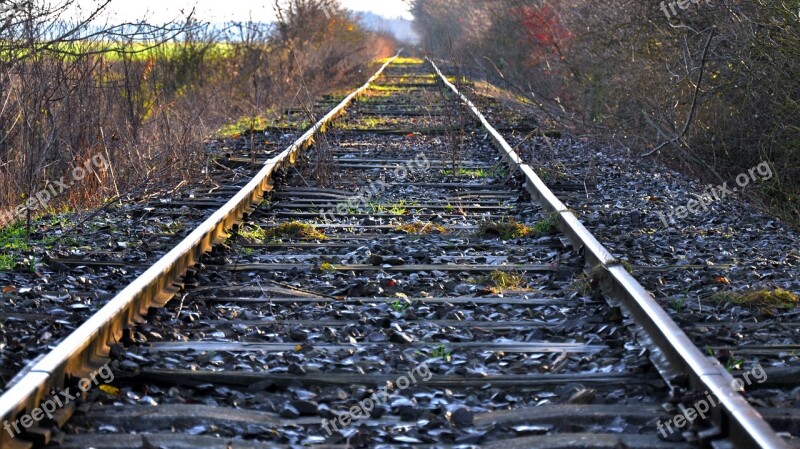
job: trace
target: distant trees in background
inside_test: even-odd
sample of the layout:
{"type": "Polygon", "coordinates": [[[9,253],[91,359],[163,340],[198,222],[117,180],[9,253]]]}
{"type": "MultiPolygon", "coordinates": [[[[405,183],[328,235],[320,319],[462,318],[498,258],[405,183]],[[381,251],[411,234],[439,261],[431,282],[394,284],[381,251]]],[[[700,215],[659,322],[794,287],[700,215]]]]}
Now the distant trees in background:
{"type": "Polygon", "coordinates": [[[376,58],[394,53],[394,42],[388,37],[363,30],[335,0],[275,0],[278,23],[237,23],[220,30],[189,17],[162,26],[141,21],[101,26],[99,18],[109,1],[103,1],[77,19],[70,16],[75,0],[52,2],[6,2],[0,10],[0,211],[15,208],[40,189],[101,152],[110,161],[112,170],[97,173],[68,190],[54,204],[90,206],[133,186],[147,186],[157,182],[174,184],[201,175],[204,144],[214,130],[243,116],[278,114],[292,102],[306,101],[334,88],[362,83],[369,75],[363,69],[376,58]]]}
{"type": "Polygon", "coordinates": [[[562,127],[574,132],[608,137],[641,154],[660,155],[714,181],[731,177],[765,160],[774,165],[777,178],[761,187],[762,198],[777,211],[800,222],[800,15],[800,4],[795,0],[729,0],[689,2],[686,10],[671,1],[651,2],[568,0],[413,0],[412,11],[425,48],[433,55],[461,65],[523,97],[562,127]]]}

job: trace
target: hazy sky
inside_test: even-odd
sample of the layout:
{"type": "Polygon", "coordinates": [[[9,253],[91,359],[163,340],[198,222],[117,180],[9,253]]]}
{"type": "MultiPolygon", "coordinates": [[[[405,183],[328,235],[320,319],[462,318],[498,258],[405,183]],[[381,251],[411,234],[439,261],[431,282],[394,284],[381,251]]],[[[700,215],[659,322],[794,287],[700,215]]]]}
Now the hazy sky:
{"type": "MultiPolygon", "coordinates": [[[[180,10],[189,11],[194,7],[196,11],[196,17],[202,21],[220,22],[252,20],[262,22],[271,21],[274,16],[272,0],[117,0],[111,0],[109,16],[120,21],[125,21],[145,18],[152,23],[166,22],[182,15],[180,10]]],[[[393,18],[398,16],[411,19],[408,7],[404,0],[341,0],[341,4],[346,8],[356,11],[370,11],[380,15],[393,18]]],[[[79,0],[81,7],[87,9],[97,4],[97,0],[79,0]]]]}

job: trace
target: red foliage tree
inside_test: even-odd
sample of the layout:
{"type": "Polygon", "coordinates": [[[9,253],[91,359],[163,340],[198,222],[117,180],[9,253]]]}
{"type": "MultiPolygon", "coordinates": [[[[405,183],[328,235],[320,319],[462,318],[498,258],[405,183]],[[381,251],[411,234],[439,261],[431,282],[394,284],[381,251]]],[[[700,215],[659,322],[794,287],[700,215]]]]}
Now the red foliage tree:
{"type": "Polygon", "coordinates": [[[526,6],[515,8],[514,15],[518,17],[521,33],[519,40],[522,48],[530,49],[530,53],[525,64],[531,66],[537,65],[550,56],[562,57],[562,51],[571,34],[563,25],[555,12],[550,6],[545,5],[540,7],[526,6]]]}

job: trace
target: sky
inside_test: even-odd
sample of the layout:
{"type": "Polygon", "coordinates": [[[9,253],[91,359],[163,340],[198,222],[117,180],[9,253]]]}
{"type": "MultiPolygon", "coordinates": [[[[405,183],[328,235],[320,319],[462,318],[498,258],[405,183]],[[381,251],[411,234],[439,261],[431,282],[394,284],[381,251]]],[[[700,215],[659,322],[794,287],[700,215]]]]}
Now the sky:
{"type": "MultiPolygon", "coordinates": [[[[274,17],[272,0],[113,0],[108,8],[111,22],[120,21],[132,21],[144,18],[151,23],[163,23],[182,16],[181,10],[187,13],[194,7],[196,11],[196,17],[201,21],[217,22],[240,21],[252,20],[258,22],[270,22],[274,17]]],[[[400,17],[412,19],[408,4],[403,0],[340,0],[343,7],[356,11],[368,11],[390,18],[400,17]]],[[[79,0],[79,4],[82,9],[88,9],[97,4],[97,0],[79,0]]]]}

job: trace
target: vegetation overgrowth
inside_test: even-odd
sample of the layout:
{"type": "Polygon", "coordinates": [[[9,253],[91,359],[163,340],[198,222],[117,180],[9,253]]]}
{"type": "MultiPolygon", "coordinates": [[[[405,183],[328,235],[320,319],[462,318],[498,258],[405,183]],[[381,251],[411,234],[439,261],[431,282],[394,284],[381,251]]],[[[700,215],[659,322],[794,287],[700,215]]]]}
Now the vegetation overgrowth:
{"type": "Polygon", "coordinates": [[[710,182],[723,182],[766,160],[779,175],[749,190],[780,216],[800,225],[800,81],[800,32],[797,0],[752,0],[736,2],[690,2],[686,8],[675,7],[675,2],[632,2],[621,0],[599,3],[589,0],[502,0],[484,3],[471,0],[412,0],[412,10],[425,52],[448,61],[447,73],[469,73],[475,78],[481,77],[510,92],[512,98],[537,111],[540,125],[621,144],[640,156],[659,157],[710,182]]]}
{"type": "Polygon", "coordinates": [[[97,26],[107,1],[75,22],[68,13],[78,0],[55,2],[26,2],[0,13],[0,114],[0,227],[16,219],[29,224],[36,215],[68,205],[74,208],[92,207],[120,197],[134,196],[165,187],[173,188],[203,176],[209,137],[222,128],[231,136],[254,128],[248,121],[258,121],[256,128],[277,119],[287,107],[305,107],[322,93],[362,83],[368,76],[368,65],[395,52],[395,42],[387,35],[367,31],[335,0],[275,0],[276,23],[232,23],[223,29],[199,22],[189,15],[181,21],[156,25],[143,21],[114,26],[97,26]],[[110,164],[78,180],[71,175],[99,154],[110,164]],[[59,180],[75,181],[44,202],[36,203],[36,194],[59,180]],[[236,122],[241,117],[248,117],[225,129],[223,125],[236,122]]]}

